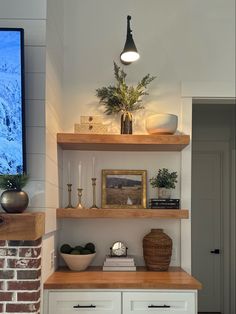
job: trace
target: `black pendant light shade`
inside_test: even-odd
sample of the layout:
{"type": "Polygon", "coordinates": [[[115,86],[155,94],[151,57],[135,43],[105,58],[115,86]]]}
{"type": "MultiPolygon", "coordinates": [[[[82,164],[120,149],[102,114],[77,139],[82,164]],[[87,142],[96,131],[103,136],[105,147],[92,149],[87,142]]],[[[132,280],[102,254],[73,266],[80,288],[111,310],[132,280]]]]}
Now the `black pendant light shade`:
{"type": "Polygon", "coordinates": [[[131,16],[128,15],[127,18],[127,33],[125,45],[120,57],[122,63],[127,65],[139,59],[139,57],[140,57],[133,39],[132,35],[132,31],[130,27],[130,24],[131,16]]]}

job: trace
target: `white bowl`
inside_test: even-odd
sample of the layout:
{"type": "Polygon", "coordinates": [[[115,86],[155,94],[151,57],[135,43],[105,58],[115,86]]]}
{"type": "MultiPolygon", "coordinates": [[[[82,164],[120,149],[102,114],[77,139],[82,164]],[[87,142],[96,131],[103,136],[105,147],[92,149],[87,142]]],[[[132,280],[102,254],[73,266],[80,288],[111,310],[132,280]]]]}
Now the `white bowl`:
{"type": "Polygon", "coordinates": [[[86,269],[90,264],[94,258],[96,254],[96,253],[84,255],[76,255],[60,253],[65,262],[70,270],[77,271],[82,271],[86,269]]]}
{"type": "Polygon", "coordinates": [[[176,115],[165,113],[160,113],[148,117],[146,120],[146,130],[147,130],[149,134],[173,134],[176,132],[178,123],[178,118],[176,115]]]}

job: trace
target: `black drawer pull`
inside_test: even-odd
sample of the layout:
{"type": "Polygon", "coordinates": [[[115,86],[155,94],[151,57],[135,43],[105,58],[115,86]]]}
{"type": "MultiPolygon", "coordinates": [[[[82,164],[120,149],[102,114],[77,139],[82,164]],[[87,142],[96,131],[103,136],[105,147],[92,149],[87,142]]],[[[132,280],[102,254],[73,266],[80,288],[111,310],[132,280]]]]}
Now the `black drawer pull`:
{"type": "Polygon", "coordinates": [[[73,308],[96,308],[96,305],[91,305],[93,304],[89,305],[81,305],[77,304],[79,305],[73,306],[73,308]]]}
{"type": "Polygon", "coordinates": [[[148,308],[169,308],[172,306],[166,305],[149,305],[148,308]]]}

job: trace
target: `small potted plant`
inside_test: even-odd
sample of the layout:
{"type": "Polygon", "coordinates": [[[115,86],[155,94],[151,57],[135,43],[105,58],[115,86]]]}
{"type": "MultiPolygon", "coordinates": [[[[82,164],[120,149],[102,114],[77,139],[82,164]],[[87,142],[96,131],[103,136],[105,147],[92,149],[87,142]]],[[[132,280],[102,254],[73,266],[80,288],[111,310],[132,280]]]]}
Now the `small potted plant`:
{"type": "Polygon", "coordinates": [[[98,88],[96,91],[96,95],[100,100],[101,104],[105,105],[105,114],[109,115],[121,113],[121,134],[132,134],[132,112],[145,108],[141,104],[143,96],[148,95],[147,90],[147,86],[156,78],[148,74],[142,78],[142,80],[135,86],[128,86],[126,82],[126,78],[127,74],[114,62],[114,73],[116,81],[116,85],[110,85],[107,87],[98,88]]]}
{"type": "Polygon", "coordinates": [[[169,170],[165,168],[161,169],[159,169],[157,175],[154,177],[150,179],[150,183],[153,188],[158,188],[158,198],[163,199],[169,199],[171,196],[171,189],[174,189],[175,187],[175,183],[177,183],[177,172],[169,172],[169,170]]]}
{"type": "Polygon", "coordinates": [[[29,200],[26,192],[21,190],[26,184],[28,180],[28,176],[24,174],[19,174],[15,175],[1,175],[0,178],[0,189],[6,190],[1,194],[0,202],[3,209],[8,213],[21,213],[27,208],[29,200]]]}

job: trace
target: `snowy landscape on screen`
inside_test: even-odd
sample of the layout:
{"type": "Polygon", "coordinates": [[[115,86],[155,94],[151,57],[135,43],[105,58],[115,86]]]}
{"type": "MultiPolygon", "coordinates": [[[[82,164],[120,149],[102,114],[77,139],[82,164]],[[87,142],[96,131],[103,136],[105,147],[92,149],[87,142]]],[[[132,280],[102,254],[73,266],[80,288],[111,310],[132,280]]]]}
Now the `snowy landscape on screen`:
{"type": "Polygon", "coordinates": [[[0,174],[14,174],[23,172],[23,156],[22,133],[22,110],[21,87],[21,63],[20,40],[20,33],[16,31],[0,31],[0,174]]]}

